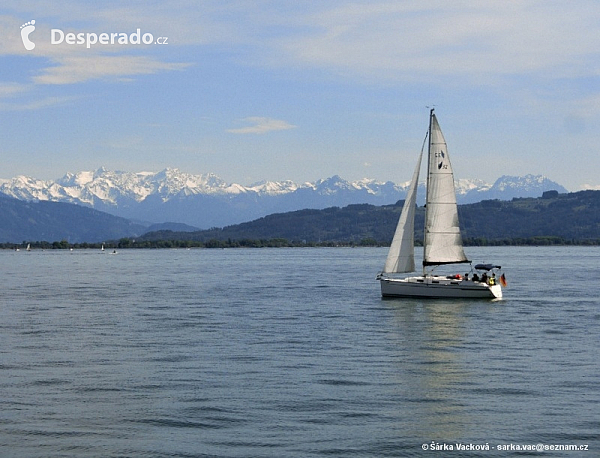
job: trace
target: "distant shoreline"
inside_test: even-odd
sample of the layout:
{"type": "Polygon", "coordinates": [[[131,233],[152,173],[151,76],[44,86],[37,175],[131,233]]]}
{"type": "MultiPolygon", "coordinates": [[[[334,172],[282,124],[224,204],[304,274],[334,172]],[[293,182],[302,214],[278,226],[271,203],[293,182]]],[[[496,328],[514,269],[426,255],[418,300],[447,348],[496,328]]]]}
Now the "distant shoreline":
{"type": "MultiPolygon", "coordinates": [[[[135,241],[135,239],[122,239],[118,241],[111,241],[96,243],[70,243],[64,240],[59,242],[31,241],[25,241],[19,244],[13,243],[0,243],[0,249],[7,250],[25,250],[29,243],[32,250],[63,250],[78,249],[101,250],[103,245],[105,250],[124,249],[161,249],[184,248],[273,248],[330,247],[389,247],[389,243],[381,242],[371,239],[364,239],[360,241],[328,241],[324,242],[292,241],[282,238],[269,239],[211,240],[205,242],[185,240],[151,240],[135,241]]],[[[489,240],[482,238],[465,238],[463,244],[468,247],[479,246],[497,247],[508,246],[600,246],[600,239],[586,239],[582,240],[568,239],[552,236],[538,236],[540,237],[512,238],[489,240]]]]}

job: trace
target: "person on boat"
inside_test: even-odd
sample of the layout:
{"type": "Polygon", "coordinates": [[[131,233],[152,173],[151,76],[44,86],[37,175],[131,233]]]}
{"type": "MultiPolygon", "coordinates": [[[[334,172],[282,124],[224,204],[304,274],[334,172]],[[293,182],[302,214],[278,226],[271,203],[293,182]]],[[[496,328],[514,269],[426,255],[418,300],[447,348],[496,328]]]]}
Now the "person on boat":
{"type": "Polygon", "coordinates": [[[481,280],[482,283],[487,283],[488,277],[486,272],[485,271],[482,275],[481,280]]]}
{"type": "Polygon", "coordinates": [[[463,277],[465,281],[468,281],[469,279],[469,274],[467,273],[465,273],[464,277],[463,277]]]}
{"type": "Polygon", "coordinates": [[[479,277],[477,273],[474,273],[473,276],[473,280],[474,282],[478,282],[480,281],[479,277]]]}
{"type": "Polygon", "coordinates": [[[488,284],[491,285],[495,285],[496,283],[495,277],[495,273],[492,273],[492,275],[489,279],[488,284]]]}

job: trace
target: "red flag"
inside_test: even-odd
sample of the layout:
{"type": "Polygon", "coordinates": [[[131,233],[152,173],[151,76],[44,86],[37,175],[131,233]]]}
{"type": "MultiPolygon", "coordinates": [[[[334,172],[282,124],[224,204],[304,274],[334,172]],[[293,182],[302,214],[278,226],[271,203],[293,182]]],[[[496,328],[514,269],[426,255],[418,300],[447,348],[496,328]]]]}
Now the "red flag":
{"type": "Polygon", "coordinates": [[[507,285],[507,282],[504,274],[502,274],[500,278],[500,284],[504,287],[508,286],[507,285]]]}

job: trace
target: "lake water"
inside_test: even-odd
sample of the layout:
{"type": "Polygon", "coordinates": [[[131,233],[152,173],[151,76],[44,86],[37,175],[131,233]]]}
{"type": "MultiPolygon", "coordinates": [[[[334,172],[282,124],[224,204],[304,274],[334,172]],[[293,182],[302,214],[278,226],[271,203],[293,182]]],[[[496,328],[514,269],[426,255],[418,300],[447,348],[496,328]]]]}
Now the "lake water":
{"type": "Polygon", "coordinates": [[[473,261],[502,263],[509,283],[503,301],[381,299],[376,274],[383,264],[387,248],[347,248],[192,250],[121,250],[116,256],[91,250],[65,251],[0,252],[2,279],[0,335],[0,457],[249,457],[600,456],[600,310],[599,305],[600,247],[466,248],[473,261]],[[497,446],[548,445],[586,445],[589,451],[498,451],[497,446]],[[458,443],[492,450],[456,451],[458,443]]]}

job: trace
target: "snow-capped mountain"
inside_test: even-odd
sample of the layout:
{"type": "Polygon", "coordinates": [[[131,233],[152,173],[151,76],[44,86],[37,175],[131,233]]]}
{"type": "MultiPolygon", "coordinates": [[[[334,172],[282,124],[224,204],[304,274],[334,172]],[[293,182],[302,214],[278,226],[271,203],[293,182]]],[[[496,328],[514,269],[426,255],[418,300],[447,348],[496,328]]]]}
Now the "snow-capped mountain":
{"type": "Polygon", "coordinates": [[[158,195],[163,201],[167,201],[176,196],[186,196],[198,194],[236,194],[240,192],[244,192],[244,188],[235,184],[229,185],[214,174],[193,175],[169,168],[157,173],[149,172],[131,172],[111,171],[101,168],[95,171],[83,171],[75,174],[69,173],[55,181],[44,181],[24,176],[19,176],[0,185],[0,191],[17,198],[24,200],[40,200],[63,201],[82,204],[94,205],[99,201],[108,204],[118,205],[120,201],[132,200],[140,203],[151,195],[158,195]]]}
{"type": "Polygon", "coordinates": [[[493,185],[489,185],[477,180],[471,180],[471,185],[466,183],[461,186],[459,181],[459,186],[457,187],[458,201],[462,204],[478,202],[484,200],[496,199],[503,200],[510,200],[514,198],[531,197],[541,197],[544,192],[552,190],[556,190],[560,193],[566,193],[569,191],[559,184],[542,175],[529,175],[517,177],[513,176],[501,176],[493,185]]]}
{"type": "MultiPolygon", "coordinates": [[[[175,222],[189,224],[200,228],[219,227],[258,218],[273,213],[309,208],[315,209],[361,203],[381,205],[394,203],[404,198],[409,184],[399,184],[366,179],[350,182],[336,176],[314,182],[298,184],[291,181],[261,182],[247,186],[227,183],[214,174],[193,175],[174,169],[168,168],[159,172],[131,172],[111,171],[101,168],[97,170],[69,173],[57,180],[44,181],[24,176],[19,176],[9,180],[0,180],[0,192],[21,200],[69,202],[87,206],[119,216],[150,223],[175,222]]],[[[544,191],[553,189],[563,192],[568,192],[563,187],[542,176],[528,175],[524,177],[501,177],[493,186],[480,180],[459,180],[456,184],[458,203],[468,203],[488,199],[511,199],[515,197],[540,197],[544,191]]]]}

